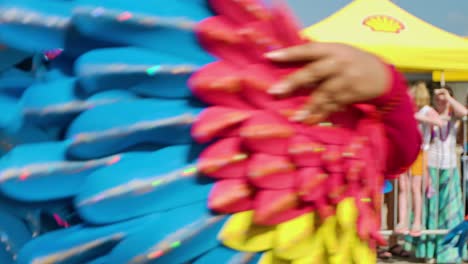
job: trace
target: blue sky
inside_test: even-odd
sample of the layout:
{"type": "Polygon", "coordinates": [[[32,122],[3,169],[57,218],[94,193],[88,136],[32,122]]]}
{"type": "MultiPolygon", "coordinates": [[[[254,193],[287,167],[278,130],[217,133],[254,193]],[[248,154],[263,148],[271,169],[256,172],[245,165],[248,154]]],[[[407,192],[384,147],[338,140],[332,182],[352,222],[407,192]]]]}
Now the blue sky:
{"type": "MultiPolygon", "coordinates": [[[[426,21],[431,23],[436,26],[448,31],[459,35],[468,36],[468,0],[394,0],[394,2],[411,13],[426,21]]],[[[304,26],[310,25],[317,22],[331,14],[351,1],[349,0],[287,0],[287,1],[301,21],[304,26]]]]}

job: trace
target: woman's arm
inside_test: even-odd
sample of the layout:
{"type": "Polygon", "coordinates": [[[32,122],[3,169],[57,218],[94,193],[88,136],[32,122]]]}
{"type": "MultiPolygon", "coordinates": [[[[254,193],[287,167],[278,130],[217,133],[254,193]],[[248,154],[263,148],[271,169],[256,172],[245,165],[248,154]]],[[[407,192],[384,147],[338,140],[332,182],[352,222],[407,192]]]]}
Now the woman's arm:
{"type": "Polygon", "coordinates": [[[440,89],[436,89],[434,94],[438,96],[441,95],[445,98],[452,109],[453,113],[456,118],[462,118],[468,114],[468,109],[451,96],[447,89],[442,88],[440,89]]]}
{"type": "Polygon", "coordinates": [[[418,122],[429,125],[436,126],[441,126],[443,125],[443,121],[437,112],[432,108],[428,106],[425,107],[427,108],[423,110],[425,111],[420,111],[415,114],[415,118],[418,122]]]}
{"type": "Polygon", "coordinates": [[[466,107],[460,103],[455,99],[453,97],[449,96],[447,99],[454,112],[455,117],[459,118],[463,118],[464,116],[468,115],[468,111],[466,107]]]}

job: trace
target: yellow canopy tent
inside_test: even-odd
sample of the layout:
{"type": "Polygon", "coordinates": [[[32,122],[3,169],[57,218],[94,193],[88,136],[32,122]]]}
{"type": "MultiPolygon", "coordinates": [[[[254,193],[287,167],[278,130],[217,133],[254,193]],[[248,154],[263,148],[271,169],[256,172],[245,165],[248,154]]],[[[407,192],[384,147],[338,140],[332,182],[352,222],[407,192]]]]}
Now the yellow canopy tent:
{"type": "Polygon", "coordinates": [[[402,70],[409,72],[435,72],[434,77],[440,77],[440,70],[445,72],[445,80],[463,79],[468,81],[468,40],[440,29],[414,16],[388,0],[354,0],[354,1],[324,20],[303,30],[303,35],[314,40],[326,42],[336,42],[349,44],[379,55],[402,70]]]}
{"type": "MultiPolygon", "coordinates": [[[[449,72],[444,72],[443,75],[445,81],[454,82],[467,82],[468,80],[468,73],[466,72],[453,72],[447,71],[449,72]]],[[[434,73],[433,71],[432,77],[434,81],[440,81],[442,76],[441,72],[439,71],[435,71],[434,73]]]]}

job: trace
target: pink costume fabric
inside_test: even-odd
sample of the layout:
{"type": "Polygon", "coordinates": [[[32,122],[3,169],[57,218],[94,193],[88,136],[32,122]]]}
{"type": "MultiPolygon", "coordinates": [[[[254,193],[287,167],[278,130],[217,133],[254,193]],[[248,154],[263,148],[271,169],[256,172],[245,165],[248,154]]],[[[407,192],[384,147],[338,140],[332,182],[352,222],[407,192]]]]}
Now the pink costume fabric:
{"type": "Polygon", "coordinates": [[[386,171],[386,176],[390,178],[394,178],[408,169],[417,156],[422,142],[421,136],[417,129],[417,122],[414,117],[414,107],[411,99],[406,92],[408,88],[404,77],[393,67],[389,66],[389,71],[392,77],[392,81],[388,88],[388,92],[382,96],[369,102],[378,108],[382,119],[384,120],[383,124],[385,128],[388,149],[386,171]]]}
{"type": "Polygon", "coordinates": [[[248,210],[254,210],[253,223],[260,225],[276,225],[316,210],[322,219],[335,214],[336,206],[347,197],[354,197],[359,211],[358,232],[361,238],[369,242],[372,248],[378,243],[382,244],[386,241],[379,235],[381,194],[384,181],[384,174],[388,178],[406,170],[417,156],[421,141],[404,78],[392,66],[387,67],[391,76],[386,94],[372,101],[349,106],[347,110],[331,115],[328,121],[317,125],[309,125],[290,122],[288,118],[304,104],[311,92],[310,88],[295,93],[287,98],[276,98],[266,92],[271,86],[302,65],[275,65],[263,57],[270,50],[306,43],[297,35],[298,30],[283,7],[277,7],[269,11],[255,1],[232,1],[228,6],[222,0],[210,2],[218,15],[199,23],[198,32],[201,45],[220,60],[204,67],[191,78],[189,83],[194,94],[203,101],[211,105],[199,117],[193,126],[192,135],[199,143],[212,143],[200,156],[199,169],[206,175],[217,180],[209,199],[209,207],[217,212],[236,213],[248,210]]]}
{"type": "MultiPolygon", "coordinates": [[[[0,212],[0,223],[5,226],[0,245],[0,264],[6,260],[21,263],[220,263],[376,263],[374,248],[386,242],[380,235],[380,210],[384,180],[405,171],[417,156],[421,141],[404,79],[393,67],[388,65],[389,81],[387,93],[375,100],[351,105],[319,124],[290,122],[290,118],[308,99],[314,87],[307,87],[284,98],[277,98],[267,92],[273,85],[304,65],[276,64],[265,58],[265,52],[306,43],[298,34],[299,29],[285,7],[277,4],[270,7],[259,0],[187,0],[151,1],[143,5],[126,1],[102,1],[94,6],[88,1],[55,1],[48,6],[36,0],[21,1],[15,0],[2,4],[0,39],[29,52],[63,46],[63,50],[47,52],[52,70],[37,80],[48,96],[39,96],[30,102],[33,107],[40,101],[40,110],[75,102],[89,102],[78,118],[60,115],[60,131],[67,130],[66,135],[40,147],[24,146],[2,159],[2,167],[13,169],[18,178],[0,177],[0,190],[14,190],[20,199],[40,189],[47,189],[46,198],[34,197],[41,203],[67,194],[66,207],[51,211],[53,216],[74,215],[78,221],[56,220],[58,225],[71,227],[44,233],[24,244],[18,255],[8,242],[22,236],[19,221],[27,220],[34,227],[42,215],[28,209],[14,222],[8,211],[17,211],[17,204],[3,198],[0,202],[8,207],[0,212]],[[45,162],[72,164],[73,172],[49,172],[49,164],[32,178],[27,168],[37,162],[44,165],[40,152],[44,152],[45,162]],[[112,103],[96,106],[93,97],[108,89],[126,89],[126,95],[112,103]],[[81,176],[66,194],[55,194],[50,190],[62,188],[77,174],[90,163],[106,165],[81,176]],[[117,154],[132,144],[136,146],[145,142],[148,152],[117,154]],[[90,94],[85,100],[74,94],[78,86],[90,94]],[[53,71],[53,66],[67,69],[62,75],[53,71]],[[81,57],[69,63],[70,55],[81,57]],[[198,98],[208,106],[199,107],[198,98]],[[74,76],[64,74],[74,68],[74,76]],[[9,187],[12,181],[19,189],[9,187]]],[[[52,110],[52,117],[40,116],[43,122],[57,122],[52,110]]]]}

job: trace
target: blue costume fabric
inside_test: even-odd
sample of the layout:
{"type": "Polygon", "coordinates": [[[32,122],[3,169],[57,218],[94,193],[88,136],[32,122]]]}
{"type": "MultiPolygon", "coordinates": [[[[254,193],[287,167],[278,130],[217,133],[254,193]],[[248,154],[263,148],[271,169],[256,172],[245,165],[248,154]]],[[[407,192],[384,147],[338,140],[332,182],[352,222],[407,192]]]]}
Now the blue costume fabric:
{"type": "MultiPolygon", "coordinates": [[[[329,218],[317,225],[311,204],[285,213],[267,212],[264,206],[287,197],[297,184],[292,177],[278,177],[270,180],[252,179],[262,196],[258,203],[269,215],[280,215],[267,226],[256,225],[246,203],[231,204],[224,200],[221,214],[210,211],[220,203],[209,199],[209,195],[220,197],[230,192],[237,194],[247,191],[238,179],[215,179],[202,176],[198,165],[200,154],[205,153],[214,138],[200,132],[204,129],[223,134],[245,134],[220,127],[193,125],[199,116],[235,123],[251,114],[249,105],[262,106],[270,102],[253,89],[251,95],[238,100],[216,91],[203,98],[205,102],[218,101],[235,105],[244,111],[233,113],[222,107],[206,111],[207,105],[196,98],[191,90],[190,79],[203,67],[218,60],[211,54],[217,51],[241,64],[243,59],[224,46],[209,53],[202,47],[194,26],[216,15],[207,0],[141,0],[136,2],[128,0],[93,0],[5,0],[0,3],[0,71],[0,203],[0,264],[21,263],[96,263],[106,264],[133,263],[265,263],[322,263],[323,255],[335,256],[337,251],[344,253],[332,263],[372,263],[374,254],[367,242],[376,242],[378,225],[376,210],[383,187],[383,175],[372,175],[380,170],[381,157],[372,157],[378,165],[363,164],[353,151],[339,153],[349,164],[349,186],[359,208],[344,199],[343,167],[333,155],[309,159],[297,158],[300,162],[326,166],[337,177],[330,177],[333,186],[319,188],[309,187],[308,199],[330,196],[334,207],[317,202],[319,211],[329,218]],[[343,241],[335,241],[328,235],[338,229],[338,225],[347,226],[343,241]],[[311,230],[320,225],[314,236],[321,239],[310,240],[311,230]],[[356,229],[357,210],[363,213],[356,229]],[[368,184],[367,193],[361,192],[359,186],[368,184]],[[366,171],[366,178],[360,182],[361,171],[366,171]],[[316,255],[310,253],[309,249],[317,250],[316,255]]],[[[372,145],[382,134],[379,126],[364,122],[364,131],[373,135],[372,140],[342,143],[349,133],[325,127],[317,128],[328,145],[372,145]]],[[[217,1],[230,19],[249,18],[249,13],[261,17],[254,0],[217,1]],[[249,8],[239,9],[238,3],[243,3],[249,8]]],[[[217,155],[228,154],[240,142],[230,138],[215,145],[217,155]]],[[[273,144],[249,143],[251,147],[274,153],[282,143],[276,140],[273,144]]],[[[280,165],[285,161],[266,155],[257,155],[257,162],[277,160],[280,165]]],[[[259,113],[249,123],[268,121],[271,116],[259,113]]],[[[214,74],[228,70],[221,62],[211,69],[214,74]]],[[[228,81],[217,85],[226,90],[237,87],[228,81]]],[[[285,29],[280,38],[295,39],[285,29]]],[[[245,48],[241,53],[256,54],[257,50],[245,48]]],[[[239,166],[220,178],[240,172],[239,166]]],[[[210,165],[221,167],[232,161],[221,160],[221,164],[210,165]]],[[[218,21],[218,25],[229,28],[231,24],[218,21]]],[[[245,158],[236,156],[233,161],[242,163],[245,158]]],[[[324,176],[315,170],[306,170],[310,174],[324,176]]],[[[255,24],[256,29],[263,31],[263,24],[255,24]]],[[[384,193],[393,188],[387,184],[384,193]]],[[[329,151],[318,148],[317,153],[329,151]]],[[[226,33],[213,31],[213,35],[226,33]]]]}
{"type": "MultiPolygon", "coordinates": [[[[87,0],[17,1],[3,1],[0,5],[0,42],[4,45],[0,51],[0,126],[2,155],[0,162],[0,263],[129,263],[136,257],[161,250],[151,248],[155,242],[180,229],[196,222],[200,225],[171,239],[174,252],[160,259],[155,255],[131,263],[185,263],[210,251],[213,259],[231,258],[239,252],[223,248],[215,237],[225,217],[208,226],[204,221],[214,217],[206,207],[206,200],[212,183],[206,179],[197,179],[193,164],[202,148],[193,143],[190,134],[191,121],[205,106],[194,99],[186,83],[195,69],[215,59],[199,46],[194,32],[180,27],[183,21],[195,23],[213,15],[205,1],[144,1],[137,4],[133,1],[91,1],[87,0]],[[186,246],[188,232],[194,230],[200,233],[186,246]],[[179,169],[185,177],[170,177],[179,169]],[[165,22],[163,26],[152,24],[155,19],[165,22]],[[174,70],[182,68],[182,72],[174,74],[174,70]]],[[[162,245],[163,251],[172,248],[162,245]]]]}

